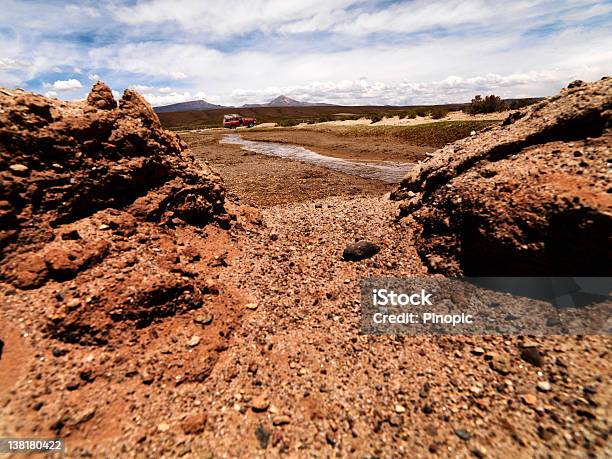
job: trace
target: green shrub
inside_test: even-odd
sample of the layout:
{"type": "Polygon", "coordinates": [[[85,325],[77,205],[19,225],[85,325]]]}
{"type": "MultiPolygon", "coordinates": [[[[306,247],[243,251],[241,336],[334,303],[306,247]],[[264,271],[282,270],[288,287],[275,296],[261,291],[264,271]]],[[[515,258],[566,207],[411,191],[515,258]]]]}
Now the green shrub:
{"type": "Polygon", "coordinates": [[[491,95],[487,96],[483,99],[480,95],[476,95],[472,100],[469,106],[465,110],[466,112],[471,114],[486,113],[490,113],[503,111],[507,109],[506,105],[504,104],[502,100],[499,96],[491,95]]]}
{"type": "Polygon", "coordinates": [[[442,108],[436,108],[432,109],[431,114],[432,119],[440,119],[444,118],[448,114],[449,110],[442,108]]]}
{"type": "Polygon", "coordinates": [[[300,122],[299,120],[293,119],[283,119],[285,120],[280,120],[277,124],[282,127],[290,127],[298,125],[300,122]]]}
{"type": "Polygon", "coordinates": [[[381,121],[383,117],[379,114],[375,113],[375,114],[370,115],[371,124],[381,121]]]}
{"type": "Polygon", "coordinates": [[[424,117],[428,116],[429,112],[428,110],[424,109],[417,109],[415,112],[416,116],[423,117],[424,117]]]}

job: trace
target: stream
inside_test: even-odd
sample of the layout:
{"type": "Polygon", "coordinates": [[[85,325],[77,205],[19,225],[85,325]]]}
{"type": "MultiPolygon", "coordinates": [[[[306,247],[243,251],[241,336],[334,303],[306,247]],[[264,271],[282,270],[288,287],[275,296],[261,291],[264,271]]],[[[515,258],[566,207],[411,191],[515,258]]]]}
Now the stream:
{"type": "Polygon", "coordinates": [[[265,155],[274,156],[309,163],[364,178],[378,180],[388,183],[399,183],[407,172],[413,167],[413,163],[375,162],[361,162],[326,156],[319,154],[300,146],[269,142],[245,140],[237,134],[227,134],[219,141],[221,143],[242,145],[242,149],[265,155]]]}

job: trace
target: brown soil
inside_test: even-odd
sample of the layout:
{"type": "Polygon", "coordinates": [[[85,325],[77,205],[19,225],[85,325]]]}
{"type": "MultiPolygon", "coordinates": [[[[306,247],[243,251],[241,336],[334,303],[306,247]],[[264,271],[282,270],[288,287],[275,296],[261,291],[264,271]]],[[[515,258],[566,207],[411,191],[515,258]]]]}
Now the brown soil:
{"type": "Polygon", "coordinates": [[[244,139],[302,145],[320,154],[353,160],[376,161],[416,162],[425,158],[427,153],[433,152],[436,148],[411,145],[397,138],[366,137],[351,137],[339,135],[332,130],[324,131],[300,129],[275,129],[266,131],[248,130],[241,130],[240,134],[244,139]]]}
{"type": "Polygon", "coordinates": [[[248,154],[232,145],[217,145],[214,136],[183,136],[196,154],[217,165],[226,177],[224,186],[203,162],[199,168],[181,141],[161,130],[147,106],[130,91],[115,109],[103,87],[97,89],[86,107],[71,104],[61,107],[42,97],[23,94],[6,96],[0,114],[0,177],[13,194],[2,195],[4,249],[0,287],[0,338],[4,344],[0,367],[14,377],[0,379],[0,437],[58,435],[66,440],[69,457],[485,457],[610,456],[611,342],[607,337],[384,337],[361,335],[359,281],[366,276],[427,275],[427,267],[418,255],[413,222],[395,219],[402,204],[382,198],[381,184],[289,161],[248,154]],[[118,171],[125,187],[99,187],[90,207],[74,205],[84,190],[113,173],[112,163],[128,160],[127,166],[118,171]],[[345,244],[367,237],[382,248],[373,258],[352,263],[341,260],[345,244]],[[164,165],[163,179],[144,189],[137,173],[147,157],[164,165]],[[521,358],[521,347],[529,339],[539,355],[538,366],[521,358]],[[313,171],[324,174],[313,183],[299,180],[300,175],[313,171]],[[262,198],[271,179],[274,196],[262,198]],[[107,119],[109,130],[93,129],[107,119]],[[89,179],[101,165],[102,177],[89,179]],[[551,390],[536,390],[545,381],[551,390]],[[38,119],[50,111],[54,118],[38,119]],[[260,210],[243,204],[262,204],[260,210]]]}
{"type": "Polygon", "coordinates": [[[0,90],[0,266],[1,322],[0,430],[3,436],[58,436],[67,439],[72,448],[99,447],[122,433],[127,418],[124,397],[134,386],[202,381],[209,375],[242,315],[242,294],[218,282],[218,273],[235,253],[227,230],[232,218],[240,220],[241,212],[227,213],[222,179],[206,166],[196,161],[176,136],[163,130],[151,108],[137,93],[127,90],[118,105],[107,86],[97,83],[85,103],[70,104],[19,91],[0,90]],[[193,319],[199,317],[216,319],[205,329],[193,319]],[[197,344],[173,346],[186,335],[197,344]]]}
{"type": "MultiPolygon", "coordinates": [[[[208,163],[215,169],[224,171],[223,178],[231,196],[238,199],[245,204],[268,207],[274,205],[309,201],[331,196],[382,195],[391,191],[395,186],[375,180],[370,180],[299,162],[257,154],[243,150],[237,145],[222,144],[218,142],[228,131],[201,131],[180,133],[181,138],[187,142],[195,157],[208,163]]],[[[328,152],[334,156],[341,156],[345,150],[336,150],[328,152]]],[[[241,136],[245,134],[245,130],[239,130],[241,136]]],[[[353,139],[353,146],[359,142],[353,139]]]]}

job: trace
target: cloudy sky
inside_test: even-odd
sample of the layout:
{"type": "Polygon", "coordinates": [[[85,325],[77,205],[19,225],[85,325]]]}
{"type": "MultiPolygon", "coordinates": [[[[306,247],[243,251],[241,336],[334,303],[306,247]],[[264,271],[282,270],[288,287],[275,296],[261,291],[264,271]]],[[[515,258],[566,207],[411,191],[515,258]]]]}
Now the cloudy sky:
{"type": "Polygon", "coordinates": [[[92,82],[100,78],[118,92],[129,86],[140,91],[154,106],[202,98],[214,103],[236,104],[264,102],[282,93],[300,100],[346,104],[402,104],[460,102],[469,100],[475,93],[494,93],[504,97],[549,96],[574,79],[594,80],[612,72],[612,1],[565,0],[446,0],[374,1],[352,0],[116,0],[106,1],[2,0],[0,18],[0,86],[17,87],[65,99],[84,98],[92,82]]]}

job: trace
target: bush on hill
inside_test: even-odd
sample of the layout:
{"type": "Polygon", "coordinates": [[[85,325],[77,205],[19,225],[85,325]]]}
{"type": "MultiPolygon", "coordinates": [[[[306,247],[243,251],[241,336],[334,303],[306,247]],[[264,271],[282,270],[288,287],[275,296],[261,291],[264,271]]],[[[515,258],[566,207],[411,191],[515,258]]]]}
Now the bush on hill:
{"type": "Polygon", "coordinates": [[[432,119],[440,119],[444,118],[448,114],[449,110],[442,108],[436,108],[432,109],[431,114],[432,119]]]}
{"type": "Polygon", "coordinates": [[[507,109],[506,105],[504,103],[500,97],[492,94],[492,95],[487,96],[483,99],[480,95],[476,95],[472,100],[469,106],[465,110],[466,112],[471,114],[486,113],[490,113],[503,111],[507,109]]]}

